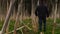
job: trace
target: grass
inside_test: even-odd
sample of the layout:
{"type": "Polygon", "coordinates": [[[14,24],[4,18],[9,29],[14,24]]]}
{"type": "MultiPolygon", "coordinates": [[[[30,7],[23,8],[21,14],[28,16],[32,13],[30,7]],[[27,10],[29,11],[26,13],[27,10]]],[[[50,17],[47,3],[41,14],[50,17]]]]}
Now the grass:
{"type": "MultiPolygon", "coordinates": [[[[53,23],[53,19],[50,19],[50,17],[47,21],[47,30],[45,34],[52,34],[53,23]]],[[[31,19],[25,19],[27,20],[23,20],[23,24],[24,23],[30,27],[31,28],[32,28],[31,21],[31,19]]],[[[11,20],[10,23],[9,27],[9,31],[12,31],[14,29],[14,25],[15,21],[13,20],[11,20]]],[[[55,30],[55,34],[60,34],[60,27],[56,26],[55,30]]],[[[27,29],[28,34],[34,34],[36,33],[32,30],[29,30],[27,29]]],[[[3,22],[5,22],[0,20],[0,31],[3,25],[3,22]]],[[[59,24],[60,23],[60,19],[56,19],[57,21],[55,22],[59,24]]],[[[20,30],[16,31],[19,33],[16,34],[21,34],[21,31],[20,30]]],[[[36,34],[38,34],[37,32],[36,34]]]]}

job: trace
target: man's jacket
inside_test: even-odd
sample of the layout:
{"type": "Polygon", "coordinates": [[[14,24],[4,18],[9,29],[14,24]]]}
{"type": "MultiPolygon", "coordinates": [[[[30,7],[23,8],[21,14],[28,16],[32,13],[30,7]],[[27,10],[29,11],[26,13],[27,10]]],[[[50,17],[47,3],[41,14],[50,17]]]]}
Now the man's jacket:
{"type": "Polygon", "coordinates": [[[49,17],[49,15],[48,8],[46,6],[42,5],[43,6],[39,6],[36,8],[35,15],[39,17],[45,17],[43,16],[49,17]]]}

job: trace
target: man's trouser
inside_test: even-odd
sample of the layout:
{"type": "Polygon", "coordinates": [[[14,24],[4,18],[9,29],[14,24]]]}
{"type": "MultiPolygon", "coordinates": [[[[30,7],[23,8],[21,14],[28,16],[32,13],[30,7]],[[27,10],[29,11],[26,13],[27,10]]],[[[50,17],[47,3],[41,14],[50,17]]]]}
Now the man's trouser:
{"type": "Polygon", "coordinates": [[[43,27],[45,29],[43,29],[45,33],[46,29],[46,17],[39,17],[39,29],[41,33],[42,31],[42,22],[44,24],[43,27]]]}

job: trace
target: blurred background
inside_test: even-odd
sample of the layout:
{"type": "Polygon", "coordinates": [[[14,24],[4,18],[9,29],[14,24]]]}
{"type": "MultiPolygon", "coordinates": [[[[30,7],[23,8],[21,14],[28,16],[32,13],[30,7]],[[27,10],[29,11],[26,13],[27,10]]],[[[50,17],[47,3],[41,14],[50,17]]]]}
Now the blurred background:
{"type": "MultiPolygon", "coordinates": [[[[9,25],[7,24],[8,25],[6,31],[5,32],[6,34],[11,34],[15,33],[20,34],[38,34],[38,17],[35,16],[35,11],[36,7],[40,4],[38,3],[42,1],[40,0],[14,0],[16,1],[12,0],[0,0],[0,30],[1,30],[3,26],[6,19],[7,14],[8,16],[9,9],[10,7],[10,19],[8,17],[9,21],[8,19],[9,23],[8,21],[9,25]],[[20,29],[20,27],[22,27],[23,25],[23,28],[20,29]],[[12,4],[11,9],[10,6],[11,4],[12,4]],[[15,27],[17,29],[16,31],[15,29],[15,27]],[[13,30],[15,31],[13,32],[12,33],[13,30]],[[14,2],[14,3],[13,4],[13,2],[14,2]],[[17,16],[17,14],[18,14],[18,15],[17,16]],[[11,33],[9,33],[9,32],[10,32],[11,33]]],[[[47,32],[44,34],[52,34],[52,33],[56,34],[60,34],[60,0],[44,0],[45,3],[48,8],[49,12],[51,12],[51,13],[48,19],[47,20],[47,32]],[[55,25],[55,26],[54,27],[54,25],[55,25]]]]}

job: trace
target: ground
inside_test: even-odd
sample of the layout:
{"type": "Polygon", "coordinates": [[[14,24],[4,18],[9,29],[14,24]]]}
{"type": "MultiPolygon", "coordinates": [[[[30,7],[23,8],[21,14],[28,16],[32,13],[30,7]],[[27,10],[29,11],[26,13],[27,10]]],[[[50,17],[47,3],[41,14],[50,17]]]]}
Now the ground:
{"type": "MultiPolygon", "coordinates": [[[[45,34],[52,34],[53,23],[53,19],[50,19],[50,17],[47,21],[47,32],[46,30],[45,34]]],[[[57,24],[55,28],[55,34],[60,34],[60,19],[57,18],[57,20],[56,24],[57,24]]],[[[14,25],[15,21],[13,20],[11,20],[10,23],[9,27],[9,31],[12,31],[14,29],[14,25]]],[[[27,33],[26,34],[38,34],[38,32],[35,33],[33,30],[29,30],[25,28],[24,28],[23,29],[24,34],[25,34],[24,30],[25,29],[27,30],[27,33]]],[[[26,24],[31,21],[31,19],[27,19],[27,20],[22,21],[26,23],[24,24],[26,24]]],[[[3,25],[3,22],[5,21],[0,21],[0,31],[3,25]]],[[[21,30],[19,30],[18,29],[17,34],[21,34],[21,30]]],[[[31,23],[28,25],[30,28],[32,28],[31,23]]],[[[21,24],[20,24],[21,26],[23,25],[21,24]]],[[[11,34],[12,34],[12,33],[11,32],[11,34]]]]}

